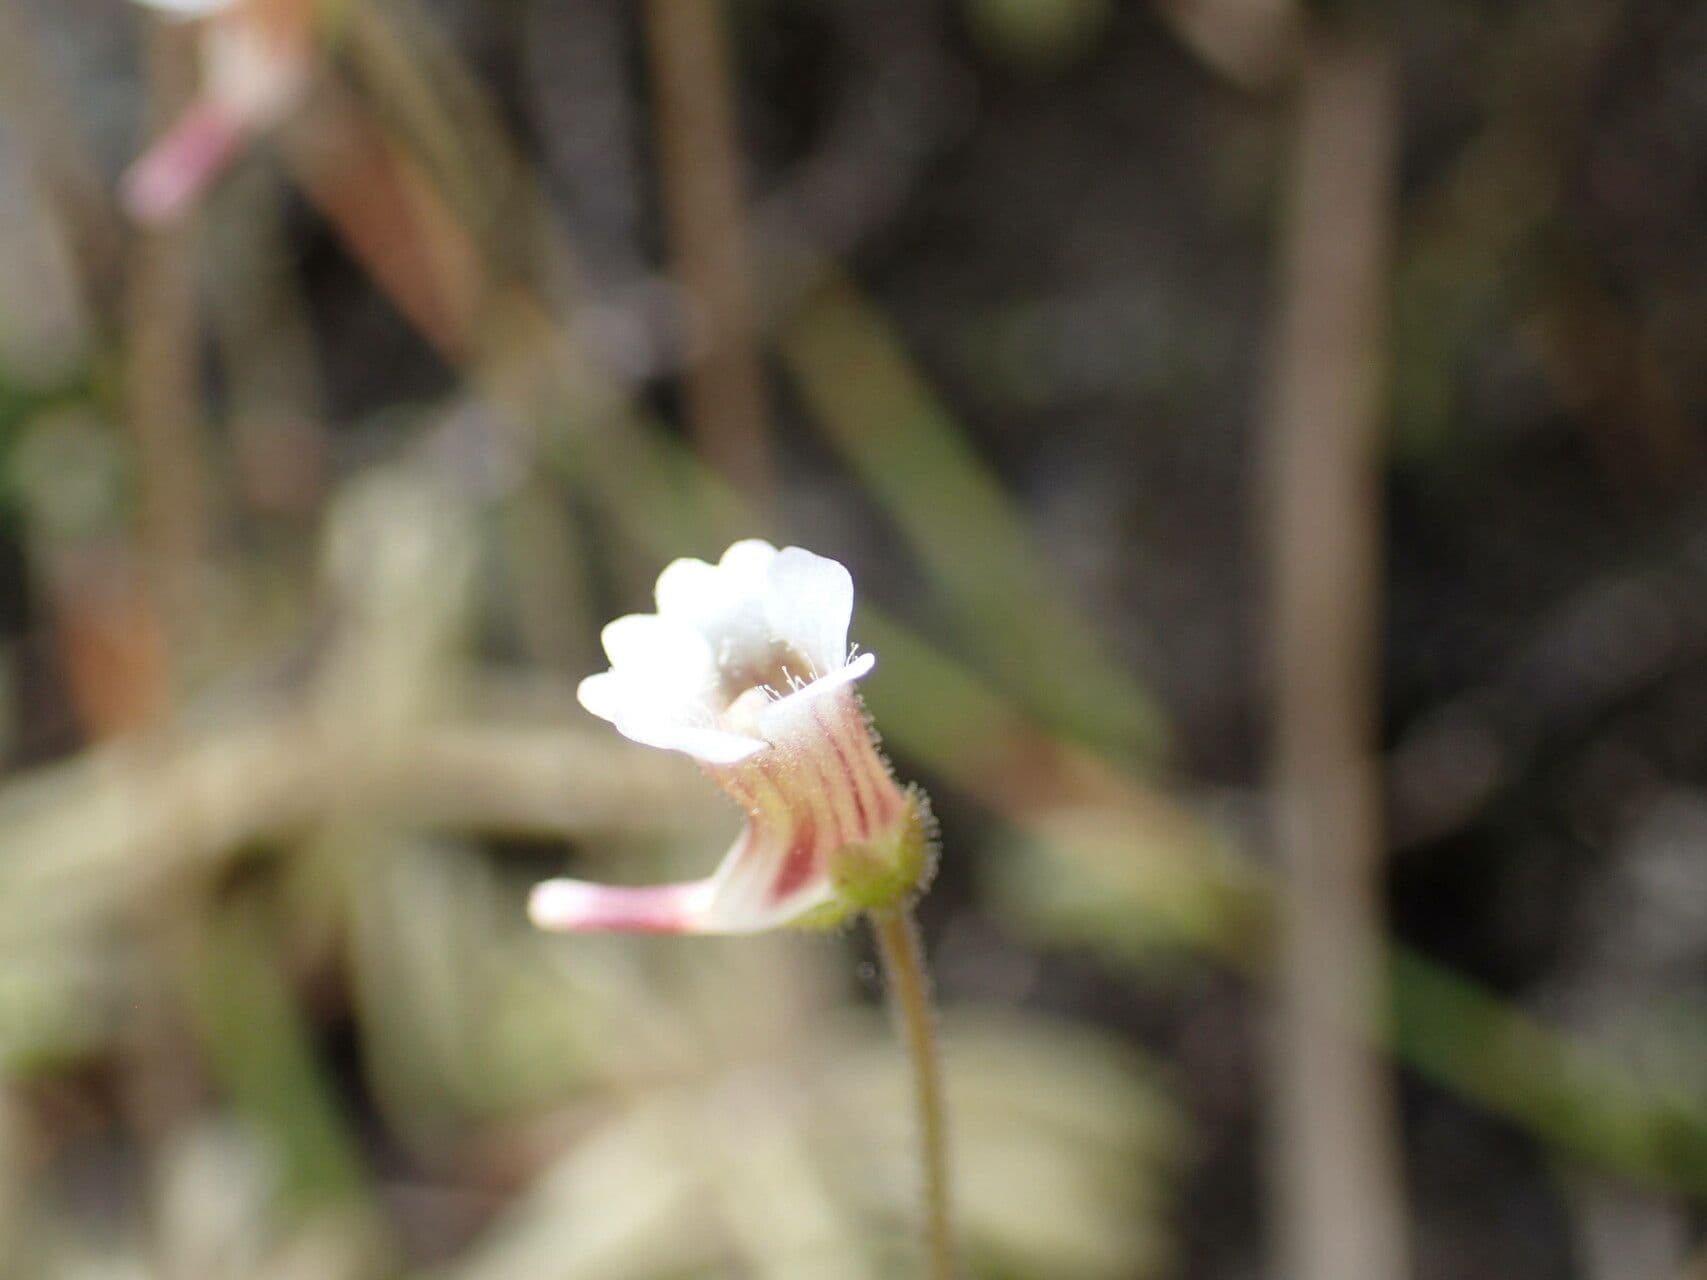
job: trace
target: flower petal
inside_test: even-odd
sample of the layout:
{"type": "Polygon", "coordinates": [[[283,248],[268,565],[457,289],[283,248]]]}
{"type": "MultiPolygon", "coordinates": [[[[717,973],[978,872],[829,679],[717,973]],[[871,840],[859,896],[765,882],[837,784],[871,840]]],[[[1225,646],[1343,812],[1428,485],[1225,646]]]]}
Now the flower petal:
{"type": "Polygon", "coordinates": [[[652,614],[638,614],[621,617],[608,624],[601,632],[601,641],[615,671],[636,675],[672,690],[706,685],[714,675],[712,655],[704,637],[693,628],[652,614]]]}
{"type": "Polygon", "coordinates": [[[771,543],[762,539],[745,539],[732,544],[720,559],[718,567],[723,573],[729,589],[753,596],[759,595],[763,591],[769,566],[779,553],[771,543]]]}
{"type": "Polygon", "coordinates": [[[868,674],[875,666],[876,658],[873,653],[867,652],[859,655],[851,662],[830,674],[820,678],[784,697],[772,700],[758,711],[756,721],[758,729],[771,744],[780,745],[797,733],[817,700],[868,674]]]}
{"type": "Polygon", "coordinates": [[[577,699],[585,709],[597,717],[615,723],[624,708],[624,692],[622,680],[612,670],[585,677],[577,688],[577,699]]]}
{"type": "Polygon", "coordinates": [[[633,741],[663,749],[680,751],[706,764],[719,765],[734,764],[766,749],[769,744],[758,738],[661,718],[623,715],[614,722],[618,730],[633,741]]]}
{"type": "Polygon", "coordinates": [[[764,602],[768,568],[778,553],[768,542],[754,539],[732,544],[716,567],[694,559],[676,560],[661,573],[655,591],[660,615],[675,624],[694,629],[704,638],[714,663],[724,672],[742,672],[767,668],[772,664],[776,639],[767,620],[764,602]]]}
{"type": "Polygon", "coordinates": [[[697,558],[680,558],[668,565],[659,576],[654,590],[659,616],[698,627],[701,619],[716,615],[723,606],[723,576],[717,567],[697,558]]]}
{"type": "Polygon", "coordinates": [[[767,624],[773,636],[785,642],[812,662],[815,676],[823,676],[840,669],[846,661],[847,635],[853,604],[853,584],[848,570],[840,563],[798,547],[790,547],[777,554],[768,566],[764,602],[767,624]]]}
{"type": "Polygon", "coordinates": [[[578,699],[589,712],[614,724],[623,735],[644,745],[683,752],[709,764],[732,764],[766,748],[764,740],[695,723],[693,716],[696,708],[660,698],[656,689],[630,675],[609,671],[586,677],[577,688],[578,699]]]}

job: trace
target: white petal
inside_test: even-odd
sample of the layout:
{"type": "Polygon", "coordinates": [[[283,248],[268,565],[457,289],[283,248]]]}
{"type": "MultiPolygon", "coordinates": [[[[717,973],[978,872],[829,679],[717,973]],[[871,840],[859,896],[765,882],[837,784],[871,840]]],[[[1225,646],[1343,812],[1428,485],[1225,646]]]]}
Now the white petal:
{"type": "Polygon", "coordinates": [[[687,621],[702,629],[718,620],[757,604],[764,594],[769,566],[778,554],[772,544],[756,538],[734,543],[715,566],[694,558],[677,559],[664,569],[656,583],[655,594],[660,614],[687,621]]]}
{"type": "Polygon", "coordinates": [[[757,539],[734,543],[716,567],[688,558],[671,563],[660,576],[656,588],[660,616],[674,624],[695,630],[704,638],[713,663],[729,671],[769,666],[775,641],[765,615],[766,570],[777,554],[773,546],[757,539]]]}
{"type": "Polygon", "coordinates": [[[577,697],[582,706],[595,716],[614,723],[623,710],[624,696],[623,683],[614,671],[606,671],[589,676],[582,680],[577,689],[577,697]]]}
{"type": "Polygon", "coordinates": [[[703,636],[693,629],[653,614],[622,616],[606,626],[601,633],[602,643],[614,669],[642,676],[676,688],[703,682],[712,672],[711,654],[703,636]]]}
{"type": "Polygon", "coordinates": [[[618,730],[633,741],[663,749],[680,751],[707,764],[724,765],[736,763],[766,749],[769,745],[763,740],[721,730],[645,715],[625,715],[614,721],[618,730]]]}
{"type": "Polygon", "coordinates": [[[589,712],[613,723],[624,736],[644,745],[683,752],[709,764],[732,764],[767,748],[763,739],[710,727],[702,703],[671,699],[653,684],[613,670],[585,678],[577,689],[578,699],[589,712]]]}
{"type": "Polygon", "coordinates": [[[662,571],[656,583],[655,596],[659,614],[664,617],[689,623],[697,628],[705,618],[715,616],[723,606],[722,576],[718,568],[699,559],[683,558],[673,562],[662,571]]]}
{"type": "Polygon", "coordinates": [[[818,731],[810,726],[810,718],[815,701],[868,674],[874,667],[876,659],[873,653],[867,652],[859,655],[845,666],[784,697],[770,701],[757,713],[757,727],[771,745],[782,745],[794,735],[816,736],[818,731]]]}
{"type": "Polygon", "coordinates": [[[742,590],[745,594],[757,595],[762,592],[769,566],[779,553],[773,545],[762,539],[747,539],[732,544],[720,559],[718,568],[723,572],[728,590],[742,590]]]}
{"type": "Polygon", "coordinates": [[[775,556],[768,566],[765,600],[766,619],[771,633],[810,660],[818,677],[841,669],[846,659],[847,635],[853,604],[853,582],[847,569],[840,563],[797,547],[789,547],[775,556]]]}
{"type": "Polygon", "coordinates": [[[715,707],[703,687],[672,684],[666,679],[656,678],[652,672],[628,668],[588,676],[577,690],[579,699],[588,711],[615,724],[627,734],[631,725],[710,727],[715,719],[715,707]]]}

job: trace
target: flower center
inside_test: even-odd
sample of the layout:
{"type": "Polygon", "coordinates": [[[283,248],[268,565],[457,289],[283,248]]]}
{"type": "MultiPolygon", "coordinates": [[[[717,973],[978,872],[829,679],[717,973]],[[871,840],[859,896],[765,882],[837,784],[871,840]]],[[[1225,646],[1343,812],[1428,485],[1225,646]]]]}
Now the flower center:
{"type": "Polygon", "coordinates": [[[816,676],[809,662],[786,642],[774,640],[763,648],[726,652],[718,661],[720,692],[726,708],[731,708],[750,691],[769,689],[779,696],[786,696],[798,682],[808,681],[816,676]]]}

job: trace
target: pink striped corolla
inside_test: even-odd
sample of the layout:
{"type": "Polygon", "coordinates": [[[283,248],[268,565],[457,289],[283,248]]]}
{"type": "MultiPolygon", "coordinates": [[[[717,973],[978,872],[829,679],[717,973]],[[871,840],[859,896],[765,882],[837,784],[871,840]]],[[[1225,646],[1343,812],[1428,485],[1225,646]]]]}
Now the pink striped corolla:
{"type": "Polygon", "coordinates": [[[601,636],[612,669],[585,679],[578,690],[581,704],[636,742],[689,755],[746,813],[746,825],[712,876],[691,882],[627,888],[559,878],[536,886],[529,908],[535,924],[553,930],[736,934],[839,920],[860,909],[896,905],[916,890],[929,865],[930,817],[923,793],[899,787],[878,746],[854,683],[873,670],[875,655],[850,651],[847,637],[853,601],[852,579],[843,565],[803,549],[750,540],[734,543],[715,566],[693,558],[676,560],[657,579],[657,613],[619,618],[601,636]]]}
{"type": "Polygon", "coordinates": [[[194,100],[126,172],[120,193],[128,211],[142,223],[167,223],[187,211],[257,136],[283,122],[305,95],[311,76],[315,0],[137,0],[142,5],[168,16],[198,21],[197,44],[201,83],[194,100]]]}

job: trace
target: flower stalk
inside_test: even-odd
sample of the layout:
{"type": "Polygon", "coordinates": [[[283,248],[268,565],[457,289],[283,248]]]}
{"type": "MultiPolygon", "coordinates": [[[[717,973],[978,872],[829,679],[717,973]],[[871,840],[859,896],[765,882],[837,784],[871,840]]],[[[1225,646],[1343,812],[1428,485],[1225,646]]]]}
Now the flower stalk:
{"type": "Polygon", "coordinates": [[[920,935],[910,905],[868,912],[882,964],[890,1006],[910,1059],[923,1180],[924,1234],[928,1277],[932,1280],[951,1280],[955,1273],[955,1253],[952,1223],[946,1109],[929,976],[920,935]]]}

